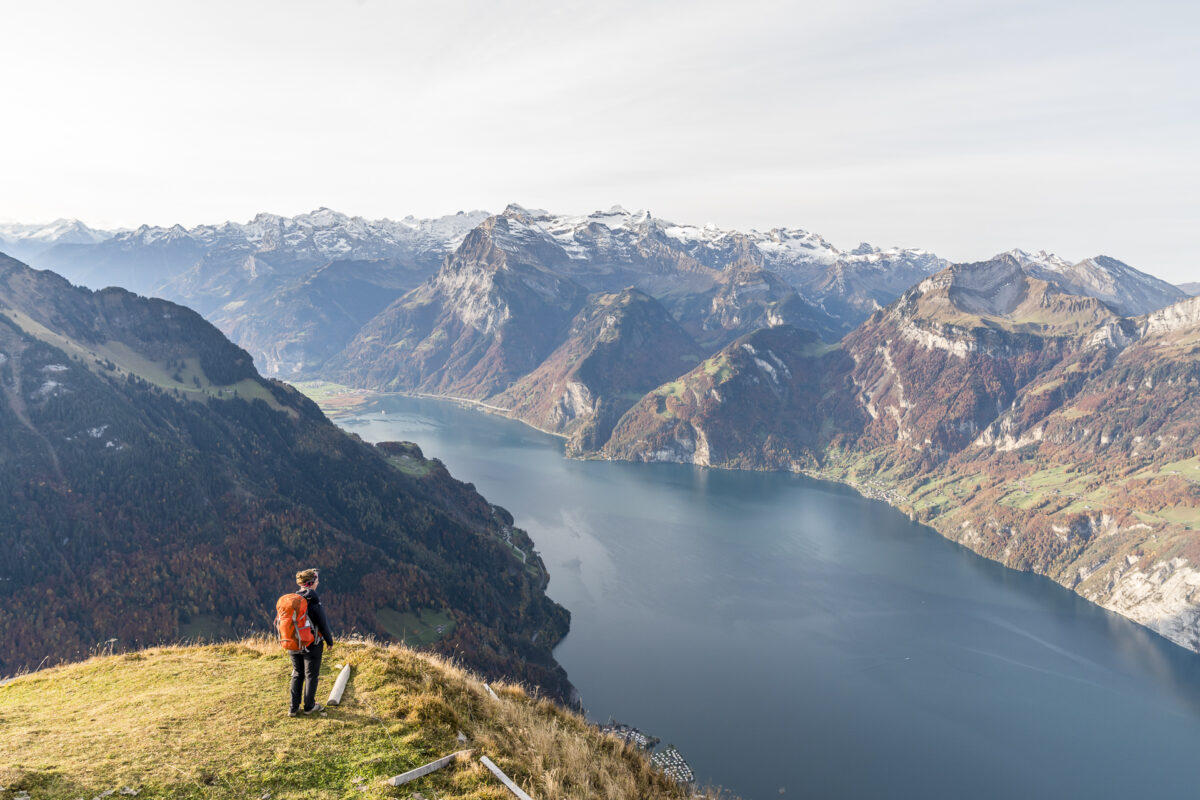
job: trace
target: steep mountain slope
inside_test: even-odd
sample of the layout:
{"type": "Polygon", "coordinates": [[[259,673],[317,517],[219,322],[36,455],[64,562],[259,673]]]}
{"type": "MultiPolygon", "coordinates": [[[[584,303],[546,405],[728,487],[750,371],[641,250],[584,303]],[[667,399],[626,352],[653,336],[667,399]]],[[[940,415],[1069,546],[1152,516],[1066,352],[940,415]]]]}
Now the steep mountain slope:
{"type": "Polygon", "coordinates": [[[1195,531],[1200,530],[1200,301],[1194,298],[1138,319],[1128,342],[1102,345],[1092,358],[1097,368],[1061,369],[1044,376],[974,442],[933,473],[902,485],[906,506],[964,544],[1015,567],[1043,572],[1102,606],[1121,613],[1194,650],[1200,648],[1200,542],[1195,531]]]}
{"type": "Polygon", "coordinates": [[[894,459],[932,466],[969,444],[1031,382],[1064,362],[1091,363],[1086,351],[1109,336],[1121,337],[1122,319],[1097,299],[1066,294],[1047,282],[1028,277],[1014,257],[1003,256],[991,262],[953,266],[920,283],[885,311],[878,312],[843,343],[855,362],[853,377],[862,405],[872,419],[863,432],[859,448],[889,447],[894,459]]]}
{"type": "Polygon", "coordinates": [[[253,355],[256,365],[267,375],[292,376],[310,375],[319,370],[327,359],[345,347],[368,322],[413,286],[413,273],[392,259],[370,261],[333,261],[317,268],[300,278],[262,296],[228,302],[206,316],[209,320],[253,355]]]}
{"type": "Polygon", "coordinates": [[[542,429],[568,436],[567,452],[576,453],[596,449],[606,441],[616,421],[640,397],[699,359],[699,347],[656,300],[633,288],[618,293],[593,295],[574,319],[563,343],[536,369],[490,401],[513,416],[542,429]]]}
{"type": "Polygon", "coordinates": [[[678,461],[735,468],[804,469],[815,467],[830,439],[844,427],[852,428],[862,413],[854,405],[849,376],[852,362],[840,348],[826,346],[811,332],[782,326],[757,331],[731,344],[678,379],[662,385],[646,395],[620,419],[600,454],[604,457],[640,461],[678,461]]]}
{"type": "Polygon", "coordinates": [[[825,340],[836,340],[842,333],[843,324],[820,308],[805,300],[778,276],[752,261],[740,261],[728,266],[711,289],[698,294],[678,296],[667,299],[673,314],[707,352],[711,352],[754,330],[781,325],[788,325],[816,332],[825,340]]]}
{"type": "MultiPolygon", "coordinates": [[[[764,267],[764,257],[750,237],[736,232],[685,228],[619,209],[583,217],[559,217],[514,205],[474,230],[434,277],[403,297],[365,326],[345,350],[328,361],[323,373],[352,386],[437,393],[483,400],[503,409],[515,403],[550,430],[560,426],[547,415],[561,396],[529,397],[529,392],[552,388],[563,371],[551,363],[537,375],[532,374],[557,348],[571,349],[569,326],[588,292],[611,295],[633,288],[660,301],[699,345],[698,357],[760,327],[787,324],[813,329],[830,339],[839,337],[842,325],[764,267]]],[[[626,386],[608,388],[601,392],[612,397],[632,391],[626,386]]]]}
{"type": "Polygon", "coordinates": [[[489,219],[472,231],[434,277],[392,304],[368,324],[331,366],[334,376],[354,385],[391,389],[427,391],[481,399],[508,388],[516,379],[531,372],[558,346],[586,297],[586,291],[554,268],[568,262],[567,252],[544,236],[521,209],[510,208],[506,213],[489,219]]]}
{"type": "Polygon", "coordinates": [[[504,539],[510,534],[528,552],[533,546],[507,515],[410,448],[372,447],[340,431],[294,389],[259,378],[248,355],[189,309],[114,289],[94,293],[0,257],[0,628],[6,633],[0,673],[82,653],[112,637],[127,645],[197,634],[220,635],[269,626],[274,601],[299,565],[323,566],[330,610],[338,628],[392,636],[405,618],[440,618],[446,635],[434,645],[491,675],[519,677],[564,698],[572,691],[549,651],[566,631],[567,613],[544,596],[547,577],[539,558],[517,559],[504,539]]]}
{"type": "Polygon", "coordinates": [[[576,714],[510,683],[492,685],[495,699],[481,679],[450,662],[394,645],[386,648],[370,642],[344,642],[324,660],[319,688],[323,700],[342,662],[352,670],[341,704],[318,716],[290,720],[285,713],[288,666],[275,641],[250,639],[221,645],[158,648],[93,658],[83,663],[49,668],[0,687],[5,722],[0,728],[0,783],[7,796],[59,800],[109,796],[234,798],[363,797],[423,796],[464,800],[499,800],[513,796],[479,761],[485,755],[534,797],[622,800],[718,796],[676,784],[652,766],[645,753],[601,731],[576,714]],[[465,750],[471,751],[443,768],[396,789],[386,780],[436,759],[465,750]]]}
{"type": "Polygon", "coordinates": [[[922,250],[892,248],[883,250],[864,243],[851,251],[839,254],[828,267],[806,279],[794,281],[794,285],[808,298],[841,322],[843,332],[849,332],[876,310],[888,305],[903,292],[927,276],[948,266],[948,262],[922,250]]]}

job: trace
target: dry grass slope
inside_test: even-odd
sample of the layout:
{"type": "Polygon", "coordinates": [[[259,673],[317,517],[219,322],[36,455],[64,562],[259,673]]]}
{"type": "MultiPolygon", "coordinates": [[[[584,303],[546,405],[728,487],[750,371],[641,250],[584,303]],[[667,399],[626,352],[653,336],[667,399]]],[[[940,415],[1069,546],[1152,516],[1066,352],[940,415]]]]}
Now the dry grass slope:
{"type": "Polygon", "coordinates": [[[602,798],[609,800],[688,797],[688,793],[666,780],[641,753],[589,726],[583,718],[514,685],[495,685],[499,700],[492,700],[480,680],[449,662],[397,646],[345,642],[326,655],[318,697],[326,697],[339,663],[350,663],[355,670],[342,704],[322,716],[286,716],[289,664],[273,640],[251,639],[222,645],[164,647],[96,658],[24,676],[0,689],[0,798],[27,791],[32,798],[92,798],[108,790],[137,789],[139,798],[407,798],[418,792],[431,799],[501,800],[512,796],[477,760],[486,754],[534,798],[602,798]],[[385,779],[468,746],[475,754],[404,787],[388,787],[385,779]],[[459,730],[469,738],[465,746],[456,741],[459,730]]]}

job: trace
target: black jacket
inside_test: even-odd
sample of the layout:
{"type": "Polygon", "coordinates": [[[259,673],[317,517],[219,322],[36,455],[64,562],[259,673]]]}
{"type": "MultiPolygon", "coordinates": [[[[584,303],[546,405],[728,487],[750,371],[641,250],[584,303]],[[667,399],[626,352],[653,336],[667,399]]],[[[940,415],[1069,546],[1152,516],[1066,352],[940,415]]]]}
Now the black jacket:
{"type": "Polygon", "coordinates": [[[315,626],[326,644],[333,645],[333,640],[319,598],[314,589],[305,588],[296,592],[307,601],[307,616],[315,626]]]}

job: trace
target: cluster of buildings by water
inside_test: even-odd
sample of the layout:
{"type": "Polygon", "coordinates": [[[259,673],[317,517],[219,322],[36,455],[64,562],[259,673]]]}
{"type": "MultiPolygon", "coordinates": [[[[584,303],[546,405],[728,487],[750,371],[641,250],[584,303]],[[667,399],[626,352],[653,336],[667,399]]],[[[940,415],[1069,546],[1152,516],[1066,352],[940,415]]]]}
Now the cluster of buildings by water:
{"type": "Polygon", "coordinates": [[[681,784],[692,784],[695,779],[693,771],[676,748],[672,745],[668,745],[665,749],[652,755],[651,760],[652,764],[661,770],[670,778],[681,784]]]}
{"type": "MultiPolygon", "coordinates": [[[[692,784],[696,780],[693,771],[679,752],[673,745],[668,745],[664,750],[651,754],[651,763],[669,777],[681,784],[692,784]]],[[[601,731],[631,744],[648,753],[652,752],[660,742],[659,738],[650,736],[633,727],[610,720],[608,724],[601,726],[601,731]]]]}

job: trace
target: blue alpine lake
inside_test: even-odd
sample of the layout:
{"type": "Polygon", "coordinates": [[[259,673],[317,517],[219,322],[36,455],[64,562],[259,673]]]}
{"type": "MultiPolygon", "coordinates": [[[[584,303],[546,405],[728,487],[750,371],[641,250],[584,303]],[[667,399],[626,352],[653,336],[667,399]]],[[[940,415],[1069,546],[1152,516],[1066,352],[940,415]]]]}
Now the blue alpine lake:
{"type": "Polygon", "coordinates": [[[703,784],[718,785],[743,798],[1106,798],[1195,796],[1200,779],[1194,767],[1200,745],[1200,657],[1035,575],[1018,573],[976,556],[878,501],[864,499],[849,489],[789,474],[722,471],[682,465],[573,461],[562,457],[562,441],[513,421],[435,401],[386,396],[339,423],[368,441],[409,440],[512,514],[531,535],[551,574],[548,594],[572,612],[571,632],[555,651],[594,721],[616,719],[677,746],[703,784]]]}

